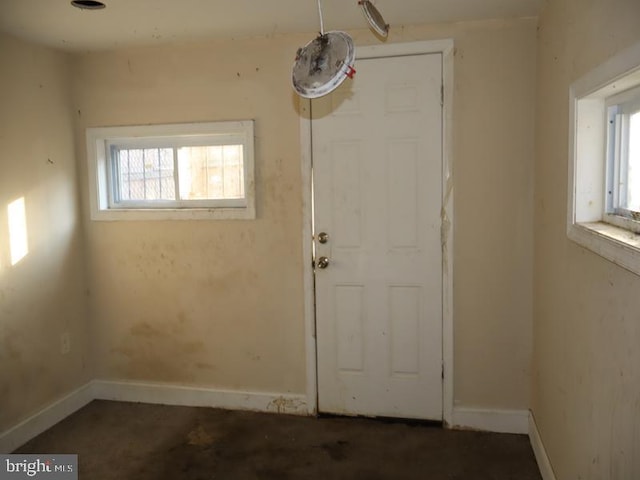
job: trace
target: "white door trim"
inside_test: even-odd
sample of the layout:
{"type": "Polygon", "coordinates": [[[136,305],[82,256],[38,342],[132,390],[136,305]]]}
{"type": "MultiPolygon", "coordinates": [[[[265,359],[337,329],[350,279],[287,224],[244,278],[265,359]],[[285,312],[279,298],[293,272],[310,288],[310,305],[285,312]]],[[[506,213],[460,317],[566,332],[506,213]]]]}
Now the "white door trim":
{"type": "MultiPolygon", "coordinates": [[[[443,421],[447,426],[452,424],[453,410],[454,361],[453,348],[453,190],[452,163],[453,52],[454,44],[452,39],[389,44],[361,47],[356,48],[356,58],[371,58],[436,53],[441,53],[443,58],[443,82],[444,92],[443,105],[442,204],[442,244],[443,330],[443,421]]],[[[318,404],[317,377],[317,361],[314,298],[314,282],[312,264],[312,159],[310,101],[301,98],[299,104],[300,126],[303,221],[302,241],[305,332],[306,354],[306,385],[307,407],[310,414],[317,414],[318,404]]]]}

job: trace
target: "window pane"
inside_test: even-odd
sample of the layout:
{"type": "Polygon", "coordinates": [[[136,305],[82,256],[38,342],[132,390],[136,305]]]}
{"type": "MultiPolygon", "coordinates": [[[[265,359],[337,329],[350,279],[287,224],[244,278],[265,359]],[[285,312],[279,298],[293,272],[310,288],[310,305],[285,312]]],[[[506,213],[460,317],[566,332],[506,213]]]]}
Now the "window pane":
{"type": "Polygon", "coordinates": [[[180,191],[180,200],[227,199],[244,198],[243,149],[242,145],[225,145],[217,146],[182,147],[178,149],[178,156],[180,191]]]}
{"type": "Polygon", "coordinates": [[[145,149],[143,152],[143,156],[145,175],[145,198],[149,200],[156,200],[160,198],[160,163],[157,149],[145,149]]]}
{"type": "Polygon", "coordinates": [[[176,185],[174,175],[174,156],[173,149],[167,149],[160,149],[160,158],[161,198],[174,200],[176,198],[175,189],[176,185]]]}
{"type": "Polygon", "coordinates": [[[141,200],[145,198],[144,177],[144,162],[142,156],[142,150],[137,149],[128,151],[129,171],[128,183],[123,184],[123,188],[128,188],[129,192],[129,200],[141,200]]]}
{"type": "Polygon", "coordinates": [[[166,200],[175,200],[175,187],[173,153],[173,149],[165,149],[151,148],[149,149],[122,149],[117,151],[117,189],[121,201],[166,200]]]}
{"type": "Polygon", "coordinates": [[[636,112],[630,116],[629,143],[629,148],[627,180],[627,191],[626,208],[640,213],[640,112],[636,112]]]}
{"type": "Polygon", "coordinates": [[[228,198],[242,198],[244,195],[243,168],[243,161],[242,146],[238,145],[229,145],[223,147],[224,177],[224,190],[228,198]]]}

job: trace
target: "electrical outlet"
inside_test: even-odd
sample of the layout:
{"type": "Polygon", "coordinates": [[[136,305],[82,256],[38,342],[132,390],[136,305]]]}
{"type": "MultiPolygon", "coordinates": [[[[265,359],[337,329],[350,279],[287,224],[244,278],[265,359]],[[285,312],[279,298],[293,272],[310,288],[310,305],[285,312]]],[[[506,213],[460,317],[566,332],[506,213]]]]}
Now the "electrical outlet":
{"type": "Polygon", "coordinates": [[[69,333],[66,332],[60,335],[60,350],[61,354],[65,355],[69,353],[71,348],[70,337],[69,333]]]}

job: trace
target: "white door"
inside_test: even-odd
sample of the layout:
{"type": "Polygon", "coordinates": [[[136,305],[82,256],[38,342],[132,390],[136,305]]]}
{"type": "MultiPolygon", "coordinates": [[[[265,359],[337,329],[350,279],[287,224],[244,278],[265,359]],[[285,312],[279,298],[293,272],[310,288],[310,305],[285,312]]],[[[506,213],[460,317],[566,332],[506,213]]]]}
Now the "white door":
{"type": "Polygon", "coordinates": [[[441,246],[442,170],[442,57],[439,53],[357,60],[355,79],[346,81],[332,94],[312,102],[312,135],[317,343],[318,355],[318,406],[320,412],[442,420],[442,251],[441,246]]]}

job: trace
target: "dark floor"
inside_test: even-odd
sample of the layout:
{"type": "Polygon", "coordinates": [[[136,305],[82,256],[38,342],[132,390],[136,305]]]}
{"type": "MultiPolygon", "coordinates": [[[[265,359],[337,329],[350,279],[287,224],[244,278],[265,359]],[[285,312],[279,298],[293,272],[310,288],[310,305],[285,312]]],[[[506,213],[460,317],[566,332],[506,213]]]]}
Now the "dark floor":
{"type": "Polygon", "coordinates": [[[425,479],[518,480],[541,479],[527,436],[448,430],[429,425],[355,418],[316,418],[232,411],[204,408],[175,407],[102,401],[95,401],[20,448],[15,453],[37,453],[78,454],[80,480],[131,480],[292,479],[395,479],[425,479]]]}

